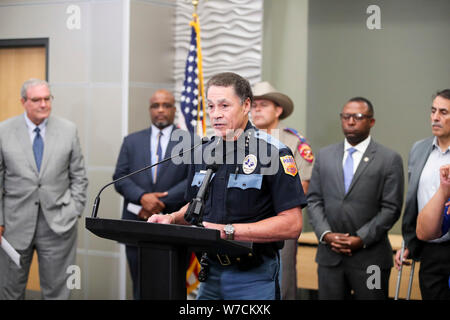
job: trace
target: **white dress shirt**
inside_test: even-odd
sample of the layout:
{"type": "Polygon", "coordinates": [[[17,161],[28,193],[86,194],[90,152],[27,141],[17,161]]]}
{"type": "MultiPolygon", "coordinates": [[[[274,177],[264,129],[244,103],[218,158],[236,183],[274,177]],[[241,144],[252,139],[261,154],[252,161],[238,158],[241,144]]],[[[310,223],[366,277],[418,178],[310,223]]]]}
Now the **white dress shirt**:
{"type": "Polygon", "coordinates": [[[342,166],[344,167],[344,165],[349,153],[348,150],[350,148],[354,148],[356,151],[352,154],[353,160],[353,174],[355,173],[360,162],[362,158],[362,157],[371,141],[371,137],[369,135],[367,138],[355,146],[352,146],[345,138],[344,145],[344,154],[342,162],[342,166]]]}
{"type": "Polygon", "coordinates": [[[25,111],[24,116],[31,143],[33,146],[34,139],[36,135],[36,132],[34,131],[36,127],[39,127],[40,131],[40,134],[45,144],[45,139],[46,125],[48,121],[48,119],[46,119],[38,126],[37,126],[30,120],[25,111]]]}
{"type": "Polygon", "coordinates": [[[160,139],[160,141],[162,152],[162,157],[163,158],[158,160],[159,161],[163,160],[165,158],[165,154],[170,138],[173,127],[174,126],[170,125],[165,128],[161,130],[152,124],[151,129],[150,147],[151,153],[151,158],[152,164],[156,163],[157,162],[157,151],[158,135],[160,131],[162,131],[162,135],[160,139]]]}

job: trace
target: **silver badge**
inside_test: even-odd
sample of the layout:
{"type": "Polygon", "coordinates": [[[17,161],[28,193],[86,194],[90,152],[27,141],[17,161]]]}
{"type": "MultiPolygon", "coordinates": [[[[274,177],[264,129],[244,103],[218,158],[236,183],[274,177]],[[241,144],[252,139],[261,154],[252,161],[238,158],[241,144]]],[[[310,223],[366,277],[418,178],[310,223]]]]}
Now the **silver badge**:
{"type": "Polygon", "coordinates": [[[249,154],[244,158],[242,166],[243,166],[243,172],[246,174],[250,174],[256,169],[257,163],[257,159],[255,155],[249,154]]]}

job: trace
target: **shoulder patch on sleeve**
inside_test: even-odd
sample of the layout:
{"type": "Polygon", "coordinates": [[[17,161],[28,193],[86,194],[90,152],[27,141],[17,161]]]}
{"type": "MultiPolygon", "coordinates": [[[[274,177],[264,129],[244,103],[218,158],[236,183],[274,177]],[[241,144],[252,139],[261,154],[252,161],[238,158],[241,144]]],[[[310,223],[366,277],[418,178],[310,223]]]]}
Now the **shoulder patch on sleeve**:
{"type": "Polygon", "coordinates": [[[284,130],[293,134],[300,140],[300,144],[298,146],[298,150],[303,159],[310,163],[314,162],[314,155],[310,146],[307,142],[305,138],[296,130],[291,128],[285,128],[284,130]]]}
{"type": "Polygon", "coordinates": [[[285,173],[294,176],[296,176],[297,172],[298,172],[294,158],[290,155],[285,156],[279,158],[283,166],[284,170],[285,173]]]}

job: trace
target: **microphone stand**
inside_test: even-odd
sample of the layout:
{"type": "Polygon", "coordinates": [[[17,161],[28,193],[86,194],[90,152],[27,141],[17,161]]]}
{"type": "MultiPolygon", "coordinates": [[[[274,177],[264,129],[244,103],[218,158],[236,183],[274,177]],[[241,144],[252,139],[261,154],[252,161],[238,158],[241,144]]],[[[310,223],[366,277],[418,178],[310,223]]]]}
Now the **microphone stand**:
{"type": "Polygon", "coordinates": [[[196,198],[192,199],[187,210],[184,215],[184,220],[190,224],[198,226],[203,227],[202,223],[203,215],[205,204],[205,200],[206,200],[210,182],[212,175],[216,172],[218,168],[218,164],[207,165],[207,171],[204,178],[202,183],[197,193],[196,198]]]}
{"type": "Polygon", "coordinates": [[[113,184],[122,180],[130,177],[141,172],[149,169],[155,166],[166,162],[170,160],[171,160],[177,156],[181,156],[185,153],[191,151],[200,146],[210,141],[207,137],[203,137],[201,142],[198,144],[185,151],[183,151],[178,154],[165,159],[152,165],[147,166],[140,169],[131,173],[121,177],[103,186],[98,193],[94,201],[93,208],[91,216],[92,218],[96,218],[100,202],[100,195],[103,191],[104,189],[113,184]]]}

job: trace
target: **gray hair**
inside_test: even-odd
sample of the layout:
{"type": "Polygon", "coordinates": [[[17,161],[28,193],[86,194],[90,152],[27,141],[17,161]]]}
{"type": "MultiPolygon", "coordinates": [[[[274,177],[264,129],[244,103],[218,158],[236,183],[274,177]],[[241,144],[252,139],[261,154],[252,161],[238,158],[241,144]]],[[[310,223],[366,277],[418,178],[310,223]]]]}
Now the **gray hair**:
{"type": "Polygon", "coordinates": [[[20,93],[21,93],[21,97],[25,100],[27,100],[27,92],[28,88],[36,86],[45,85],[49,90],[50,92],[50,87],[47,81],[39,79],[33,78],[31,78],[23,83],[20,93]]]}

